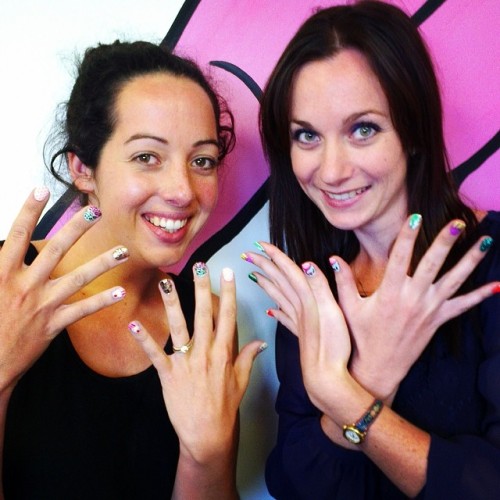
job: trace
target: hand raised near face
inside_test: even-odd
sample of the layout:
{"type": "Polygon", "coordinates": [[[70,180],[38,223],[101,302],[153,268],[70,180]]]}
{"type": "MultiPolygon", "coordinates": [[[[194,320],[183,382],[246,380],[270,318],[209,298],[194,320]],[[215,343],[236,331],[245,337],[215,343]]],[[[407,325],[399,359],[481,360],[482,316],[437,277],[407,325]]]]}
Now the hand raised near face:
{"type": "Polygon", "coordinates": [[[300,267],[275,246],[267,243],[259,243],[260,247],[265,251],[265,255],[246,251],[241,258],[259,267],[263,272],[254,272],[250,275],[278,306],[268,311],[269,315],[273,316],[298,337],[300,349],[300,359],[304,384],[310,399],[316,407],[335,418],[339,418],[336,400],[347,393],[342,389],[356,390],[347,368],[351,352],[351,343],[346,320],[331,291],[326,278],[317,266],[311,262],[306,262],[300,267]]]}
{"type": "Polygon", "coordinates": [[[400,382],[421,354],[438,328],[447,321],[463,313],[500,290],[498,282],[484,285],[468,293],[455,297],[456,293],[481,260],[493,242],[489,236],[482,236],[453,268],[435,280],[448,254],[464,227],[463,221],[452,221],[444,227],[421,260],[412,277],[407,274],[421,220],[420,216],[414,215],[407,220],[394,244],[383,279],[378,289],[370,297],[360,298],[349,266],[337,256],[330,259],[334,271],[339,293],[339,301],[349,325],[354,345],[350,369],[356,379],[366,388],[379,397],[386,398],[395,392],[400,382]]]}
{"type": "Polygon", "coordinates": [[[179,438],[181,459],[186,457],[199,464],[215,463],[221,457],[233,451],[238,409],[248,384],[254,359],[267,345],[257,340],[250,342],[237,353],[236,324],[236,297],[234,275],[230,269],[224,269],[221,277],[220,300],[218,307],[211,290],[208,269],[205,264],[199,263],[193,267],[196,304],[194,322],[194,330],[191,340],[180,304],[180,300],[173,281],[169,279],[161,280],[160,288],[166,311],[174,353],[168,356],[138,321],[129,323],[129,329],[144,350],[157,370],[161,381],[164,399],[170,420],[179,438]]]}
{"type": "Polygon", "coordinates": [[[32,264],[28,266],[24,262],[34,228],[49,197],[47,188],[40,188],[33,191],[21,209],[0,251],[0,391],[12,389],[17,381],[43,352],[55,336],[68,325],[123,298],[125,293],[122,288],[117,287],[70,304],[65,304],[68,298],[101,274],[125,261],[129,252],[123,247],[118,247],[102,254],[64,276],[51,280],[50,275],[65,254],[78,238],[100,218],[100,211],[94,207],[88,207],[81,210],[47,242],[32,264]]]}

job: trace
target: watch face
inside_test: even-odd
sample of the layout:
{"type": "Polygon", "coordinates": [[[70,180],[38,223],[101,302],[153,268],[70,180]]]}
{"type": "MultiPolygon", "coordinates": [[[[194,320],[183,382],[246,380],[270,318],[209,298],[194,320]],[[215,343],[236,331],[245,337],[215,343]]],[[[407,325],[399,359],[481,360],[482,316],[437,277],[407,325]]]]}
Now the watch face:
{"type": "Polygon", "coordinates": [[[351,428],[347,428],[344,432],[344,436],[345,436],[347,440],[354,444],[359,444],[361,441],[361,436],[355,430],[351,428]]]}

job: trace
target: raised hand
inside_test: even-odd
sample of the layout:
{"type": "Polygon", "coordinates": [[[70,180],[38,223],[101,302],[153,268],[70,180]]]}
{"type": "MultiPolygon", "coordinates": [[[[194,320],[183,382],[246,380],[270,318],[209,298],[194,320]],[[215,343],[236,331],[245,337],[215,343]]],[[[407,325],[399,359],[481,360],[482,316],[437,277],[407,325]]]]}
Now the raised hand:
{"type": "Polygon", "coordinates": [[[32,233],[50,194],[46,188],[40,188],[33,191],[21,209],[0,251],[0,393],[6,389],[12,389],[17,381],[43,352],[55,336],[68,325],[123,298],[125,294],[123,288],[117,287],[69,304],[64,302],[85,285],[101,274],[125,261],[129,252],[123,247],[118,247],[100,255],[66,275],[52,280],[50,275],[65,254],[78,238],[100,218],[100,211],[94,207],[88,207],[81,210],[51,239],[45,245],[31,265],[25,265],[24,261],[32,233]]]}
{"type": "Polygon", "coordinates": [[[336,396],[335,391],[345,389],[349,391],[358,390],[348,371],[348,364],[351,352],[351,343],[346,320],[331,291],[325,276],[312,262],[306,262],[300,267],[274,246],[267,243],[259,243],[266,255],[246,251],[241,257],[259,267],[264,273],[252,273],[252,277],[276,303],[278,308],[267,311],[298,337],[300,348],[300,359],[304,384],[310,398],[317,408],[330,415],[337,415],[335,402],[336,396]]]}
{"type": "Polygon", "coordinates": [[[471,292],[457,296],[453,296],[482,259],[492,243],[492,238],[483,236],[462,258],[453,268],[436,281],[436,277],[453,245],[465,225],[456,219],[444,227],[421,260],[412,277],[407,274],[420,222],[419,215],[410,217],[401,230],[393,247],[381,284],[370,297],[360,298],[349,266],[337,256],[329,260],[336,271],[335,276],[339,292],[339,301],[348,322],[353,339],[354,346],[350,369],[356,379],[366,388],[379,397],[387,398],[394,393],[401,381],[426,347],[436,331],[442,324],[464,312],[500,290],[499,282],[484,285],[471,292]]]}
{"type": "Polygon", "coordinates": [[[238,409],[248,384],[253,361],[258,353],[268,346],[258,340],[250,342],[237,354],[235,285],[233,272],[225,268],[221,277],[220,302],[218,310],[211,291],[207,265],[199,263],[194,266],[194,273],[196,306],[193,335],[190,339],[174,283],[170,278],[160,282],[160,288],[166,311],[174,350],[173,355],[167,355],[138,321],[129,323],[129,329],[157,369],[161,382],[165,404],[172,424],[179,438],[181,460],[186,457],[196,464],[214,464],[234,449],[238,409]]]}

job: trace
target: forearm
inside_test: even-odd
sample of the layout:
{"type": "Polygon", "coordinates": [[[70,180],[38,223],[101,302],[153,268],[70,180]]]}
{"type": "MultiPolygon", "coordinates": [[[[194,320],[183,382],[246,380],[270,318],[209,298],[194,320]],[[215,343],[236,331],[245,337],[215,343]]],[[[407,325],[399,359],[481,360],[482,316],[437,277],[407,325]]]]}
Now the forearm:
{"type": "Polygon", "coordinates": [[[177,471],[172,500],[238,500],[238,495],[236,485],[236,458],[234,454],[216,459],[207,464],[199,464],[189,457],[180,456],[177,471]]]}
{"type": "MultiPolygon", "coordinates": [[[[386,406],[371,426],[364,442],[358,446],[348,443],[342,432],[342,425],[337,423],[326,415],[321,416],[321,426],[326,435],[335,443],[345,448],[362,452],[387,476],[396,487],[410,497],[416,496],[425,485],[427,472],[427,462],[430,445],[430,435],[409,423],[386,406]]],[[[345,420],[344,424],[352,423],[345,420]]],[[[352,420],[358,419],[359,415],[352,420]]]]}
{"type": "Polygon", "coordinates": [[[3,483],[3,451],[4,445],[5,427],[7,411],[12,389],[7,389],[0,392],[0,500],[4,500],[3,483]]]}

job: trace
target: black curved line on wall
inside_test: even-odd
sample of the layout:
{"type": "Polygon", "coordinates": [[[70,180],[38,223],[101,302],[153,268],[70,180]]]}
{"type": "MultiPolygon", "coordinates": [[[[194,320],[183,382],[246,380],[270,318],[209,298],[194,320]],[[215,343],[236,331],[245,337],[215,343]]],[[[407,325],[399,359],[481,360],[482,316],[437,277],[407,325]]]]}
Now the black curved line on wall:
{"type": "Polygon", "coordinates": [[[500,132],[497,132],[491,139],[467,160],[455,168],[452,172],[453,177],[457,186],[460,186],[466,178],[481,166],[486,160],[500,149],[500,132]]]}
{"type": "Polygon", "coordinates": [[[414,22],[416,26],[419,26],[431,16],[446,0],[427,0],[411,17],[414,22]]]}
{"type": "Polygon", "coordinates": [[[165,37],[159,45],[166,48],[170,51],[173,51],[186,27],[199,4],[200,4],[201,0],[185,0],[165,37]]]}
{"type": "Polygon", "coordinates": [[[234,64],[226,61],[210,61],[210,65],[223,69],[232,74],[242,81],[250,90],[255,97],[260,101],[262,94],[262,90],[252,77],[242,69],[234,64]]]}

